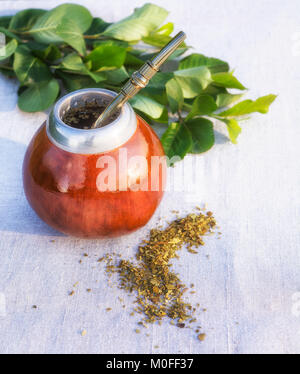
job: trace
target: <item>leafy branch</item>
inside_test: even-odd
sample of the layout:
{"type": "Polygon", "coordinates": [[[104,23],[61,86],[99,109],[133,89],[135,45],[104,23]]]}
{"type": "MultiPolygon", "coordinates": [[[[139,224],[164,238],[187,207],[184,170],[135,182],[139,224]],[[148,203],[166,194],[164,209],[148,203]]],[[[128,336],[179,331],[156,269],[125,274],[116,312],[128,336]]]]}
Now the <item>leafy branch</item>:
{"type": "MultiPolygon", "coordinates": [[[[27,9],[10,16],[0,17],[0,32],[6,36],[6,46],[0,50],[0,72],[10,77],[16,77],[20,83],[18,104],[21,110],[28,112],[42,111],[53,105],[62,90],[70,91],[91,87],[99,87],[118,91],[133,72],[170,40],[175,25],[170,22],[163,24],[168,14],[167,10],[152,4],[147,4],[135,10],[132,15],[116,23],[108,23],[100,18],[94,18],[85,7],[73,4],[63,4],[49,11],[41,9],[27,9]]],[[[145,89],[131,100],[131,105],[147,122],[165,124],[167,128],[161,139],[167,155],[183,158],[188,153],[201,153],[210,149],[214,144],[213,121],[221,121],[227,127],[229,139],[235,144],[241,131],[238,121],[253,112],[267,113],[270,105],[277,97],[271,94],[254,100],[241,100],[246,89],[232,73],[227,62],[195,53],[183,57],[189,48],[183,44],[171,57],[171,61],[162,72],[156,74],[145,89]],[[241,93],[232,93],[233,89],[241,93]]]]}

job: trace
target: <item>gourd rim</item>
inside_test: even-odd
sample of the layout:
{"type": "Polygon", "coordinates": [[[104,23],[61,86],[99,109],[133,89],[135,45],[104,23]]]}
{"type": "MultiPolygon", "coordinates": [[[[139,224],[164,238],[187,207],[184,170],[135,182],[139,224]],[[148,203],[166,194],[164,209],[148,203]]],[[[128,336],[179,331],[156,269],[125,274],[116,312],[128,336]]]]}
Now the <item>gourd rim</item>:
{"type": "Polygon", "coordinates": [[[82,129],[73,127],[63,122],[62,117],[65,112],[72,107],[77,107],[79,100],[95,100],[105,106],[118,94],[113,91],[100,88],[90,88],[86,89],[81,89],[68,94],[59,99],[55,105],[47,120],[46,129],[49,139],[57,146],[69,152],[76,153],[87,154],[102,153],[116,148],[127,142],[134,133],[137,126],[136,116],[130,104],[126,103],[120,109],[118,116],[111,122],[102,127],[93,129],[82,129]]]}

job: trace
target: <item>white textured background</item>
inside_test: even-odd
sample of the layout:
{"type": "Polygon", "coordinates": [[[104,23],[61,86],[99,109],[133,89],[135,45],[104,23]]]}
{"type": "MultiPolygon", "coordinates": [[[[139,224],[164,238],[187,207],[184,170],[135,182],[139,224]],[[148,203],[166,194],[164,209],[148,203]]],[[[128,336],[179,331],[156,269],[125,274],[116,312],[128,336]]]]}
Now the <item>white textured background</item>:
{"type": "MultiPolygon", "coordinates": [[[[193,45],[196,51],[229,61],[237,76],[250,90],[248,96],[253,98],[270,93],[280,94],[268,115],[257,115],[244,125],[237,147],[228,142],[222,133],[217,134],[217,145],[210,151],[200,157],[199,174],[203,177],[196,194],[172,192],[166,195],[156,215],[147,227],[128,237],[115,240],[81,240],[65,237],[52,230],[39,220],[27,204],[22,190],[21,167],[26,146],[36,130],[46,117],[46,113],[26,114],[17,109],[17,84],[0,75],[0,349],[1,353],[278,353],[300,353],[300,293],[300,237],[299,233],[300,205],[299,189],[300,127],[300,0],[184,0],[152,1],[166,7],[170,12],[169,20],[188,34],[188,44],[193,45]],[[199,315],[200,324],[207,337],[204,342],[198,342],[191,331],[170,326],[166,323],[148,328],[149,337],[134,332],[136,320],[129,316],[130,301],[124,310],[117,297],[124,297],[123,292],[108,287],[102,269],[96,260],[102,254],[113,250],[133,254],[138,243],[156,223],[160,216],[169,217],[171,208],[183,213],[193,206],[204,203],[214,212],[223,233],[221,241],[211,236],[197,257],[183,252],[177,268],[188,284],[194,282],[198,293],[190,299],[208,309],[199,315]],[[71,298],[67,293],[78,280],[77,292],[71,298]],[[90,256],[78,263],[84,251],[90,256]],[[87,330],[86,336],[79,335],[82,328],[87,330]],[[39,309],[31,309],[34,303],[39,309]],[[106,312],[108,306],[113,310],[106,312]]],[[[93,14],[109,21],[119,20],[145,1],[139,0],[89,1],[77,2],[87,6],[93,14]]],[[[0,1],[0,14],[10,14],[27,7],[53,7],[61,1],[0,1]]]]}

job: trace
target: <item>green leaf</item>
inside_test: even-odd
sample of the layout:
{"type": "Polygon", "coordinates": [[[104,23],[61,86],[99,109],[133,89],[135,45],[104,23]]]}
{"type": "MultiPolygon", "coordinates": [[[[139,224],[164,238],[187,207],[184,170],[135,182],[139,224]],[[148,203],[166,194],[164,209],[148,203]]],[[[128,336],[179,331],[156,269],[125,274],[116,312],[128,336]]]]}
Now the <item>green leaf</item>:
{"type": "Polygon", "coordinates": [[[153,125],[157,124],[159,125],[164,124],[168,124],[169,120],[167,108],[165,106],[162,113],[162,115],[158,118],[153,118],[148,115],[145,113],[135,108],[135,112],[141,117],[149,124],[153,125]]]}
{"type": "Polygon", "coordinates": [[[148,88],[148,92],[152,92],[154,94],[162,94],[163,91],[165,91],[167,82],[174,77],[174,74],[170,72],[159,72],[153,76],[146,87],[147,90],[148,88]]]}
{"type": "Polygon", "coordinates": [[[111,24],[106,22],[100,18],[96,17],[98,18],[93,18],[91,25],[87,31],[86,30],[85,35],[95,35],[100,34],[111,24]]]}
{"type": "Polygon", "coordinates": [[[195,118],[186,122],[186,126],[190,132],[192,136],[193,142],[193,146],[190,152],[193,153],[200,153],[205,152],[211,148],[214,144],[215,138],[213,128],[213,123],[207,119],[203,118],[195,118]]]}
{"type": "Polygon", "coordinates": [[[0,72],[4,75],[10,78],[14,78],[16,77],[15,73],[12,68],[11,68],[8,66],[0,65],[0,72]]]}
{"type": "Polygon", "coordinates": [[[202,54],[195,53],[190,55],[186,57],[182,60],[181,61],[179,65],[179,70],[187,69],[195,67],[204,66],[206,66],[210,70],[212,74],[219,72],[227,72],[229,71],[229,67],[228,63],[216,58],[207,57],[202,54]]]}
{"type": "Polygon", "coordinates": [[[59,84],[54,78],[49,81],[31,85],[24,91],[20,94],[18,101],[18,105],[21,110],[28,112],[34,112],[46,110],[49,106],[53,105],[58,95],[59,91],[59,84]]]}
{"type": "Polygon", "coordinates": [[[97,71],[108,70],[114,68],[120,68],[124,64],[126,55],[126,48],[115,45],[111,45],[103,44],[95,48],[85,59],[85,61],[90,61],[92,66],[92,71],[97,71]]]}
{"type": "Polygon", "coordinates": [[[196,116],[208,115],[212,114],[216,109],[217,111],[217,106],[215,101],[212,96],[200,94],[202,95],[197,96],[193,102],[192,107],[190,112],[186,118],[188,120],[196,116]]]}
{"type": "Polygon", "coordinates": [[[162,136],[161,141],[165,152],[168,157],[171,158],[174,156],[179,156],[182,160],[186,154],[192,149],[193,143],[192,136],[190,132],[186,126],[177,122],[172,122],[162,136]]]}
{"type": "Polygon", "coordinates": [[[72,20],[66,19],[64,19],[61,24],[56,27],[56,35],[61,38],[61,39],[72,47],[82,55],[86,54],[86,47],[84,39],[81,31],[77,24],[72,20]]]}
{"type": "Polygon", "coordinates": [[[165,105],[162,113],[162,114],[159,118],[155,119],[150,118],[155,124],[155,122],[157,123],[168,124],[169,122],[169,116],[168,111],[166,106],[165,105]]]}
{"type": "Polygon", "coordinates": [[[62,55],[60,51],[56,45],[50,44],[48,47],[41,51],[35,51],[36,55],[42,59],[47,60],[51,62],[55,61],[61,58],[62,56],[62,55]]]}
{"type": "Polygon", "coordinates": [[[31,49],[31,53],[37,57],[43,60],[46,60],[50,62],[54,62],[62,57],[62,53],[61,52],[57,46],[53,44],[46,46],[44,44],[36,42],[31,40],[32,41],[28,41],[27,46],[31,49]]]}
{"type": "Polygon", "coordinates": [[[59,66],[57,68],[67,69],[68,70],[82,72],[86,71],[87,69],[82,60],[80,56],[79,57],[76,53],[72,53],[72,54],[67,55],[61,62],[59,66]]]}
{"type": "Polygon", "coordinates": [[[15,39],[19,42],[21,42],[21,39],[16,35],[10,31],[3,27],[0,27],[0,33],[2,33],[9,38],[14,39],[15,39]]]}
{"type": "Polygon", "coordinates": [[[241,90],[245,90],[246,88],[238,81],[236,77],[234,77],[232,73],[222,72],[220,72],[212,75],[212,79],[216,84],[226,88],[233,88],[241,90]]]}
{"type": "MultiPolygon", "coordinates": [[[[65,40],[61,35],[67,35],[67,39],[74,41],[74,39],[66,32],[71,32],[70,26],[75,24],[75,32],[84,33],[90,26],[93,19],[89,11],[85,7],[74,4],[62,4],[47,12],[45,14],[38,18],[33,27],[31,28],[30,33],[36,41],[47,44],[54,43],[60,43],[65,40]],[[65,23],[67,23],[68,27],[64,27],[65,23]],[[56,31],[59,27],[59,32],[56,31]]],[[[82,49],[81,45],[80,49],[82,49]]]]}
{"type": "Polygon", "coordinates": [[[107,78],[106,74],[103,73],[105,72],[92,72],[87,69],[86,74],[87,74],[97,83],[107,80],[107,78]]]}
{"type": "Polygon", "coordinates": [[[19,32],[24,32],[30,30],[33,25],[35,24],[39,17],[40,17],[46,13],[47,13],[47,11],[42,9],[38,9],[32,8],[34,9],[27,9],[17,12],[12,18],[9,25],[9,29],[13,31],[14,30],[18,31],[19,32]]]}
{"type": "Polygon", "coordinates": [[[144,60],[141,59],[135,55],[129,52],[127,52],[124,64],[131,67],[137,68],[141,67],[144,63],[144,60]]]}
{"type": "Polygon", "coordinates": [[[130,105],[131,103],[132,107],[146,114],[150,117],[154,119],[156,119],[160,118],[163,113],[164,109],[164,106],[156,101],[152,99],[141,94],[136,94],[130,101],[130,105]]]}
{"type": "MultiPolygon", "coordinates": [[[[169,22],[158,29],[150,32],[149,35],[143,37],[142,40],[144,43],[157,47],[161,48],[165,46],[171,39],[171,38],[170,34],[173,32],[174,28],[174,24],[170,22],[169,22]]],[[[180,47],[181,48],[186,48],[186,44],[182,43],[180,47]]]]}
{"type": "Polygon", "coordinates": [[[162,92],[161,92],[157,94],[152,91],[152,89],[149,90],[147,87],[145,87],[142,92],[143,95],[151,98],[163,105],[167,111],[168,112],[167,108],[169,104],[167,97],[166,91],[162,92]]]}
{"type": "Polygon", "coordinates": [[[117,39],[129,41],[136,41],[141,40],[141,38],[149,35],[149,33],[159,27],[163,22],[169,13],[164,9],[156,5],[152,4],[145,4],[144,6],[135,9],[134,13],[130,16],[122,20],[111,25],[104,31],[103,35],[111,37],[117,39]]]}
{"type": "Polygon", "coordinates": [[[205,90],[203,90],[202,94],[207,94],[213,96],[216,100],[218,95],[222,93],[227,93],[227,89],[223,87],[217,86],[212,83],[208,85],[205,90]]]}
{"type": "Polygon", "coordinates": [[[261,97],[254,101],[250,100],[245,100],[237,104],[231,108],[218,114],[219,117],[237,117],[246,115],[252,113],[256,112],[263,113],[263,114],[267,113],[272,102],[276,99],[276,95],[271,94],[261,97]]]}
{"type": "Polygon", "coordinates": [[[122,47],[128,50],[132,49],[130,46],[130,44],[128,42],[120,40],[112,40],[106,39],[108,40],[98,40],[94,41],[93,46],[95,48],[99,46],[103,46],[104,45],[114,47],[114,46],[118,47],[122,47]]]}
{"type": "MultiPolygon", "coordinates": [[[[169,62],[173,60],[176,60],[184,53],[189,49],[186,47],[181,47],[176,50],[169,56],[167,61],[169,62]]],[[[140,55],[140,58],[145,62],[150,59],[157,55],[157,51],[155,51],[151,53],[144,53],[140,55]]],[[[174,70],[174,64],[171,69],[172,70],[174,70]]],[[[176,66],[178,65],[177,60],[176,62],[176,66]]],[[[166,62],[165,64],[169,65],[171,65],[166,62]]]]}
{"type": "Polygon", "coordinates": [[[56,68],[69,70],[73,72],[80,73],[85,75],[89,75],[96,83],[106,80],[106,78],[105,74],[101,73],[96,73],[89,71],[89,70],[83,62],[81,58],[81,57],[76,54],[69,54],[62,60],[60,65],[56,68]]]}
{"type": "Polygon", "coordinates": [[[49,81],[52,77],[51,73],[47,65],[40,60],[40,59],[31,54],[30,50],[26,46],[22,45],[16,49],[14,56],[13,68],[21,84],[25,85],[42,82],[43,81],[49,81]]]}
{"type": "Polygon", "coordinates": [[[226,107],[241,99],[241,96],[242,98],[243,94],[233,94],[225,93],[222,93],[218,94],[216,99],[216,103],[219,108],[226,107]]]}
{"type": "Polygon", "coordinates": [[[146,36],[142,38],[142,41],[147,44],[160,48],[166,45],[171,39],[171,37],[167,35],[161,34],[151,34],[148,36],[146,36]]]}
{"type": "Polygon", "coordinates": [[[168,99],[172,113],[174,113],[182,109],[183,103],[184,102],[183,93],[181,88],[177,81],[173,78],[174,79],[169,80],[166,85],[166,91],[168,99]]]}
{"type": "Polygon", "coordinates": [[[129,78],[129,76],[124,66],[119,69],[113,70],[104,71],[102,72],[106,77],[107,81],[113,84],[119,84],[123,82],[129,78]]]}
{"type": "Polygon", "coordinates": [[[156,32],[156,33],[166,35],[170,35],[174,30],[174,23],[170,22],[167,23],[159,28],[156,32]]]}
{"type": "Polygon", "coordinates": [[[238,123],[235,119],[222,119],[223,122],[226,123],[228,131],[229,137],[232,143],[237,144],[237,138],[241,132],[241,129],[238,123]]]}
{"type": "Polygon", "coordinates": [[[7,28],[8,28],[9,24],[11,20],[12,16],[1,16],[0,19],[0,27],[7,28]]]}
{"type": "Polygon", "coordinates": [[[17,49],[18,43],[15,39],[13,39],[5,45],[1,47],[0,45],[0,61],[4,60],[11,56],[15,51],[17,49]]]}
{"type": "Polygon", "coordinates": [[[201,67],[196,67],[185,69],[175,71],[174,74],[177,81],[181,87],[185,98],[193,98],[201,93],[201,91],[207,87],[211,81],[211,75],[209,69],[205,66],[199,66],[201,67]]]}
{"type": "Polygon", "coordinates": [[[70,92],[81,89],[85,88],[89,88],[102,87],[102,83],[95,83],[95,82],[90,76],[86,75],[81,75],[66,73],[59,70],[56,70],[56,74],[62,81],[64,85],[68,92],[70,92]]]}
{"type": "MultiPolygon", "coordinates": [[[[172,38],[172,37],[167,34],[156,32],[152,32],[147,36],[143,37],[142,40],[145,44],[148,44],[152,46],[160,48],[164,47],[167,43],[169,43],[172,38]]],[[[185,43],[184,42],[180,45],[179,50],[182,50],[180,51],[187,49],[187,47],[185,43]]]]}

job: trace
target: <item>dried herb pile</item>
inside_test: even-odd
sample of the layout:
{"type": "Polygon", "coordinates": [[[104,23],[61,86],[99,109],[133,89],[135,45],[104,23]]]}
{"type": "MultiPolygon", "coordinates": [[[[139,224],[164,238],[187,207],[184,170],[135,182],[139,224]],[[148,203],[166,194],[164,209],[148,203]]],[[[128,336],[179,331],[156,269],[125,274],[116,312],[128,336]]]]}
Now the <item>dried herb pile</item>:
{"type": "MultiPolygon", "coordinates": [[[[184,301],[184,294],[188,289],[173,270],[171,260],[174,258],[179,258],[178,252],[184,247],[191,253],[196,253],[195,248],[204,245],[203,236],[209,234],[216,226],[216,222],[211,212],[205,213],[201,211],[187,215],[185,218],[178,218],[169,224],[167,228],[163,229],[155,229],[151,230],[149,239],[142,242],[138,249],[136,257],[136,261],[132,261],[121,259],[115,264],[111,257],[106,258],[106,270],[109,275],[113,273],[118,273],[118,287],[129,293],[135,293],[136,297],[134,310],[143,316],[139,324],[146,326],[149,323],[159,322],[163,319],[168,317],[172,320],[171,323],[176,325],[181,328],[189,326],[196,321],[194,315],[199,304],[194,307],[189,303],[184,301]]],[[[203,341],[203,333],[201,337],[203,341]]]]}
{"type": "MultiPolygon", "coordinates": [[[[174,27],[173,22],[165,22],[169,12],[160,6],[148,3],[134,10],[133,13],[115,23],[108,22],[99,17],[101,13],[94,16],[83,6],[66,3],[49,10],[39,9],[24,9],[11,16],[0,16],[0,40],[6,39],[5,46],[0,45],[0,72],[10,77],[17,78],[20,83],[18,105],[21,110],[29,112],[43,111],[52,106],[61,93],[89,87],[100,87],[118,92],[133,72],[139,68],[171,39],[174,27]]],[[[227,62],[198,53],[187,54],[190,46],[183,44],[169,59],[162,72],[156,74],[145,89],[131,100],[132,107],[150,123],[169,124],[161,139],[166,153],[169,157],[176,156],[182,158],[188,153],[201,153],[210,149],[214,144],[215,140],[213,128],[216,121],[222,122],[227,129],[230,140],[235,144],[241,131],[239,121],[254,112],[267,113],[270,105],[276,96],[272,94],[261,97],[255,100],[241,100],[247,89],[234,75],[227,62]]],[[[199,25],[199,33],[209,33],[209,25],[199,25]]]]}

